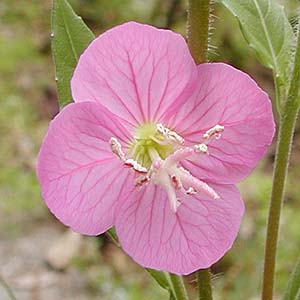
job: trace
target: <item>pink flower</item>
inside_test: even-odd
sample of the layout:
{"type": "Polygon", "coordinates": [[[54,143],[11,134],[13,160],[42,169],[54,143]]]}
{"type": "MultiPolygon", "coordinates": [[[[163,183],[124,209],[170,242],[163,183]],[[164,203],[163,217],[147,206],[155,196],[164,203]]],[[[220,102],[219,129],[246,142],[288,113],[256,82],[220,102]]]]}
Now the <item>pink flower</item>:
{"type": "Polygon", "coordinates": [[[80,58],[71,82],[74,103],[65,107],[51,123],[41,148],[38,160],[38,176],[46,204],[59,220],[76,231],[90,235],[99,235],[115,225],[122,248],[141,266],[182,274],[188,274],[198,269],[207,268],[222,257],[232,245],[238,231],[244,210],[244,206],[235,184],[247,176],[265,152],[273,137],[274,125],[271,104],[267,96],[248,75],[228,65],[221,63],[209,63],[196,66],[182,37],[170,31],[130,22],[113,28],[93,41],[80,58]]]}

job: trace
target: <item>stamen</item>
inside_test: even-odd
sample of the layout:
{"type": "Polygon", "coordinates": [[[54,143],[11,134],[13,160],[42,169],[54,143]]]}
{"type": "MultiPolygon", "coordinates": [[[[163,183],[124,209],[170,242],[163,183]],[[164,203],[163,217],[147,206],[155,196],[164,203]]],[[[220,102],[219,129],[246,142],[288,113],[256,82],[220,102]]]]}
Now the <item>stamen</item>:
{"type": "Polygon", "coordinates": [[[132,159],[128,159],[124,161],[125,166],[126,166],[134,169],[136,172],[144,174],[147,174],[148,172],[147,168],[146,168],[141,165],[136,161],[132,159]]]}
{"type": "Polygon", "coordinates": [[[208,154],[208,146],[206,144],[200,143],[202,144],[198,144],[194,146],[194,150],[197,154],[198,153],[208,154]]]}
{"type": "Polygon", "coordinates": [[[135,180],[135,186],[138,187],[142,186],[146,184],[150,181],[150,177],[147,175],[143,175],[139,177],[135,180]]]}
{"type": "Polygon", "coordinates": [[[175,188],[176,189],[180,189],[182,188],[182,184],[180,180],[181,179],[176,176],[177,175],[172,175],[171,178],[172,183],[175,188]]]}
{"type": "Polygon", "coordinates": [[[157,124],[157,126],[156,128],[158,133],[162,134],[167,141],[173,142],[178,144],[183,145],[185,141],[184,140],[181,136],[174,131],[172,131],[166,127],[162,124],[157,124]]]}
{"type": "Polygon", "coordinates": [[[197,194],[197,192],[193,187],[189,187],[186,191],[186,194],[189,195],[193,195],[197,194]]]}
{"type": "Polygon", "coordinates": [[[126,157],[123,151],[122,152],[122,147],[120,143],[117,138],[113,137],[111,137],[109,141],[111,148],[112,152],[118,156],[122,161],[125,161],[126,159],[126,157]]]}
{"type": "Polygon", "coordinates": [[[203,138],[205,139],[209,139],[214,138],[219,139],[221,136],[221,134],[224,130],[224,126],[218,124],[208,130],[203,134],[203,138]]]}

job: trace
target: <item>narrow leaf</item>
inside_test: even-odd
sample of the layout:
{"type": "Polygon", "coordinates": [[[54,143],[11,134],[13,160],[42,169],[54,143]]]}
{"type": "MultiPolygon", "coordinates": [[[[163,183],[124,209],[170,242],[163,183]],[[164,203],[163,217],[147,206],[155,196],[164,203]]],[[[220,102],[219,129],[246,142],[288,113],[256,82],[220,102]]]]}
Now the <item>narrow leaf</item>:
{"type": "Polygon", "coordinates": [[[300,257],[295,267],[294,268],[293,272],[291,275],[286,289],[282,300],[295,300],[298,293],[299,296],[300,294],[300,257]]]}
{"type": "Polygon", "coordinates": [[[56,70],[56,78],[60,108],[72,101],[70,86],[70,82],[74,69],[81,54],[94,37],[93,33],[90,30],[85,24],[80,17],[75,14],[69,3],[65,0],[54,0],[53,2],[51,23],[52,31],[51,35],[52,39],[52,49],[56,70]]]}
{"type": "Polygon", "coordinates": [[[160,286],[169,292],[170,296],[170,300],[177,300],[176,294],[172,288],[172,284],[169,278],[169,274],[165,272],[161,271],[157,271],[152,269],[146,269],[146,270],[154,279],[160,286]]]}
{"type": "Polygon", "coordinates": [[[120,247],[119,241],[114,227],[111,228],[106,232],[110,237],[115,244],[119,247],[120,247]]]}
{"type": "Polygon", "coordinates": [[[245,0],[241,1],[231,0],[220,0],[234,16],[236,16],[240,24],[240,26],[245,38],[250,46],[255,50],[261,63],[267,67],[272,69],[281,86],[288,79],[289,71],[288,67],[291,57],[293,40],[294,36],[292,28],[285,14],[283,7],[278,4],[275,0],[245,0]]]}

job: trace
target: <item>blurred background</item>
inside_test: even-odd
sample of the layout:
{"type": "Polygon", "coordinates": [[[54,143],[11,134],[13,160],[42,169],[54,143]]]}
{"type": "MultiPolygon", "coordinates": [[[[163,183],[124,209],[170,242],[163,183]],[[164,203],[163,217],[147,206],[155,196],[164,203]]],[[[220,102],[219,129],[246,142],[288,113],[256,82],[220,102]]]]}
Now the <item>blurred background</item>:
{"type": "MultiPolygon", "coordinates": [[[[0,5],[0,276],[11,288],[19,300],[91,300],[95,299],[110,300],[142,300],[167,299],[167,293],[156,285],[152,278],[140,267],[133,262],[105,236],[98,238],[86,238],[70,232],[50,215],[41,198],[35,170],[37,152],[49,122],[58,112],[58,108],[50,41],[50,19],[51,1],[29,0],[25,2],[18,0],[1,0],[0,5]]],[[[275,146],[271,145],[267,155],[250,177],[239,186],[246,204],[246,212],[238,238],[231,251],[213,267],[215,300],[259,299],[266,220],[271,183],[275,146]]],[[[134,20],[177,31],[185,35],[186,0],[69,0],[74,9],[97,34],[123,21],[134,20]]],[[[219,5],[215,4],[210,56],[210,61],[225,61],[249,73],[273,98],[272,73],[259,65],[252,50],[247,47],[235,19],[219,5]]],[[[281,294],[300,251],[300,194],[299,190],[300,168],[300,127],[298,122],[282,219],[277,271],[277,297],[281,294]]],[[[292,19],[299,4],[297,0],[289,0],[284,2],[288,16],[292,19]]],[[[192,274],[185,280],[192,291],[196,284],[192,274]]],[[[0,285],[0,300],[8,299],[3,289],[0,285]]]]}

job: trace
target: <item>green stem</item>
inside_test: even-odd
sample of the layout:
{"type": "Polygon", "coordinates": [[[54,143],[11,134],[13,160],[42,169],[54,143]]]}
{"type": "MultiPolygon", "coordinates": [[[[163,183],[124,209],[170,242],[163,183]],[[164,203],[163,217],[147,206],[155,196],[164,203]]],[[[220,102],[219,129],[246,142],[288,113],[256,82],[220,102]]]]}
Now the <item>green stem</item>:
{"type": "Polygon", "coordinates": [[[281,122],[279,130],[279,135],[277,145],[275,166],[273,180],[273,186],[269,211],[266,242],[265,257],[263,280],[263,287],[262,300],[272,300],[273,298],[274,275],[278,235],[280,216],[283,198],[287,172],[289,159],[295,124],[298,109],[296,105],[288,105],[284,115],[281,119],[281,122]]]}
{"type": "Polygon", "coordinates": [[[172,274],[170,272],[169,277],[170,275],[170,280],[172,284],[174,291],[177,300],[188,300],[188,296],[183,280],[184,279],[180,276],[176,276],[178,275],[172,274]]]}
{"type": "MultiPolygon", "coordinates": [[[[210,0],[189,0],[188,13],[188,24],[187,31],[188,43],[191,54],[196,64],[207,62],[208,58],[208,43],[209,37],[210,15],[210,0]]],[[[209,269],[205,270],[199,270],[197,273],[199,296],[199,300],[212,300],[212,292],[210,278],[210,273],[209,269]]]]}
{"type": "MultiPolygon", "coordinates": [[[[299,97],[300,75],[300,34],[299,25],[297,37],[296,51],[294,56],[293,69],[287,101],[286,101],[283,112],[280,119],[280,123],[279,134],[277,143],[273,182],[268,220],[264,266],[263,279],[263,283],[262,300],[273,300],[274,281],[276,257],[278,236],[280,217],[283,200],[288,167],[291,148],[296,121],[299,110],[299,97]]],[[[278,98],[277,101],[279,103],[278,98]]]]}
{"type": "Polygon", "coordinates": [[[211,279],[211,275],[209,269],[205,269],[203,270],[199,270],[197,273],[198,291],[199,296],[199,300],[212,300],[212,296],[211,279]]]}
{"type": "MultiPolygon", "coordinates": [[[[189,0],[188,12],[188,16],[187,35],[189,48],[192,56],[196,64],[205,63],[208,59],[208,44],[209,38],[210,16],[210,8],[211,0],[189,0]]],[[[212,291],[210,277],[210,273],[209,268],[205,270],[199,270],[197,273],[199,296],[199,300],[212,300],[212,291]]]]}
{"type": "Polygon", "coordinates": [[[188,13],[188,22],[187,31],[188,43],[191,54],[197,64],[199,64],[208,61],[208,42],[209,36],[210,14],[210,0],[189,0],[188,13]]]}

